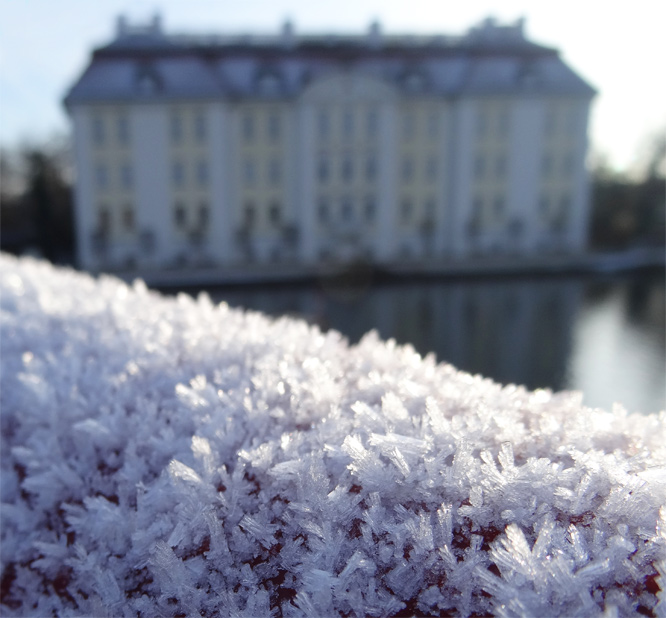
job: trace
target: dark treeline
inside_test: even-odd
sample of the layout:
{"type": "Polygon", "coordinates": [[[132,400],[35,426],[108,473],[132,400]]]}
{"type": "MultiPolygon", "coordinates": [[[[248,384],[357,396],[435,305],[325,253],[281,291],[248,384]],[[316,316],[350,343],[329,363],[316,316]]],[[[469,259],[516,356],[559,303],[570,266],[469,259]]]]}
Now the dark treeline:
{"type": "MultiPolygon", "coordinates": [[[[63,140],[0,151],[0,250],[19,254],[28,252],[43,256],[55,262],[72,262],[75,254],[75,235],[73,197],[73,176],[67,148],[63,140]]],[[[641,246],[663,246],[666,240],[666,136],[658,136],[646,152],[644,171],[639,177],[630,177],[614,172],[602,162],[595,165],[591,175],[590,247],[594,250],[618,250],[641,246]]]]}
{"type": "Polygon", "coordinates": [[[623,249],[638,246],[663,246],[666,239],[666,134],[662,134],[654,139],[644,153],[645,161],[643,173],[636,179],[630,179],[625,176],[613,172],[602,161],[595,165],[592,174],[592,196],[590,230],[590,247],[598,249],[623,249]]]}
{"type": "Polygon", "coordinates": [[[13,151],[0,150],[0,248],[4,251],[19,254],[27,252],[43,256],[56,263],[68,263],[74,260],[75,237],[73,203],[73,181],[68,151],[62,140],[41,144],[25,146],[13,151]]]}

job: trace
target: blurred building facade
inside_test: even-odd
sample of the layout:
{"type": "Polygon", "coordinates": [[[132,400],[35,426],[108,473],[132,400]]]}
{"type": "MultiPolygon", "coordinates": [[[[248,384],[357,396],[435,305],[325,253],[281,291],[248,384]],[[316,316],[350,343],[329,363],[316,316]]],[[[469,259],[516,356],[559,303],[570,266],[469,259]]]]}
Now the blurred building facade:
{"type": "Polygon", "coordinates": [[[456,258],[489,253],[535,254],[545,251],[575,252],[583,249],[587,238],[588,186],[585,168],[588,113],[594,90],[564,64],[557,51],[526,40],[522,21],[506,26],[488,20],[459,37],[386,35],[375,22],[364,36],[299,36],[289,22],[274,36],[189,36],[165,34],[159,19],[138,28],[119,17],[115,41],[93,52],[91,62],[64,100],[72,119],[76,165],[76,217],[79,265],[88,268],[209,266],[260,262],[317,264],[323,261],[365,259],[372,262],[456,258]]]}

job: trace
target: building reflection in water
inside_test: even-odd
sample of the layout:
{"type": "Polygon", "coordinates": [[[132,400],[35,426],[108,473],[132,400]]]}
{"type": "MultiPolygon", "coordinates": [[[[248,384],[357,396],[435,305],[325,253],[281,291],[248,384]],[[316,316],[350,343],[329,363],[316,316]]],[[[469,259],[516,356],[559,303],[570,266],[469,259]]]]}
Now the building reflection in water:
{"type": "Polygon", "coordinates": [[[335,328],[354,343],[369,330],[376,329],[382,338],[393,338],[399,343],[411,343],[420,354],[435,353],[438,361],[446,361],[465,371],[481,374],[503,383],[523,384],[531,389],[540,388],[583,390],[586,405],[610,408],[614,401],[620,401],[631,411],[654,412],[664,408],[665,371],[664,348],[664,284],[662,279],[614,280],[602,281],[571,277],[505,279],[372,285],[370,280],[359,277],[350,284],[338,281],[310,287],[234,290],[212,292],[213,299],[275,315],[290,314],[303,317],[325,329],[335,328]]]}

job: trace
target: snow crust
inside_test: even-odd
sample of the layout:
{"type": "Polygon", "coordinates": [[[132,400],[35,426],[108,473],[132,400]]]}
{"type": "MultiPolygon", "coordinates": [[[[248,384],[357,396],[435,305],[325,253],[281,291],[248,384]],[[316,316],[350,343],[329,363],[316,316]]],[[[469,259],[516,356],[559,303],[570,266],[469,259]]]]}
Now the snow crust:
{"type": "Polygon", "coordinates": [[[618,406],[611,412],[583,408],[579,395],[502,386],[370,335],[351,347],[338,332],[323,333],[303,322],[214,305],[207,296],[163,298],[138,281],[131,286],[109,277],[96,279],[41,262],[1,257],[2,616],[390,616],[395,615],[478,616],[666,616],[666,415],[631,416],[618,406]]]}

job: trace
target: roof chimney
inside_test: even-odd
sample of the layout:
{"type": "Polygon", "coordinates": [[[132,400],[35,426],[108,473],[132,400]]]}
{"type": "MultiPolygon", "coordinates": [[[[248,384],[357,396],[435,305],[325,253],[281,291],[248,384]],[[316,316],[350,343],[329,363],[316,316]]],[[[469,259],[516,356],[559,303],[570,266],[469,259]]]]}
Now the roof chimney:
{"type": "Polygon", "coordinates": [[[161,14],[158,12],[153,15],[150,29],[153,34],[162,34],[162,19],[161,14]]]}
{"type": "Polygon", "coordinates": [[[124,37],[127,33],[127,20],[124,14],[119,14],[116,19],[116,38],[120,38],[124,37]]]}
{"type": "Polygon", "coordinates": [[[293,24],[290,19],[286,19],[283,24],[281,34],[282,42],[285,47],[292,47],[295,45],[296,41],[295,33],[293,24]]]}
{"type": "Polygon", "coordinates": [[[375,20],[369,26],[367,42],[368,40],[368,46],[372,48],[376,48],[380,47],[382,42],[382,38],[381,25],[379,21],[375,20]]]}
{"type": "Polygon", "coordinates": [[[524,29],[526,20],[524,16],[519,17],[514,24],[514,28],[517,35],[518,34],[521,38],[524,37],[524,29]]]}

